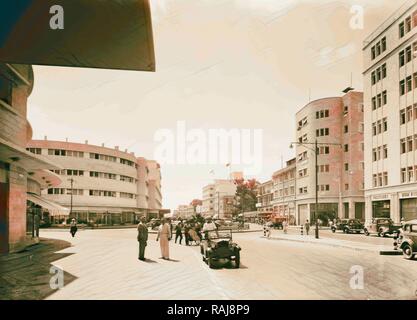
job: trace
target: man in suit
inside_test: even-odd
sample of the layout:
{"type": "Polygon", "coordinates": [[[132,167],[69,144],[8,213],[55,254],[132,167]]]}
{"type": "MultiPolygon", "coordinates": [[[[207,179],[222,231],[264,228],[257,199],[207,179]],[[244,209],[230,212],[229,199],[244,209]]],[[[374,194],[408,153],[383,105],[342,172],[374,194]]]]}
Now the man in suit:
{"type": "Polygon", "coordinates": [[[139,260],[144,261],[145,261],[145,256],[144,258],[145,251],[146,245],[147,247],[148,233],[148,229],[146,225],[146,221],[145,217],[141,217],[140,221],[137,228],[138,231],[138,235],[137,239],[139,243],[139,260]]]}

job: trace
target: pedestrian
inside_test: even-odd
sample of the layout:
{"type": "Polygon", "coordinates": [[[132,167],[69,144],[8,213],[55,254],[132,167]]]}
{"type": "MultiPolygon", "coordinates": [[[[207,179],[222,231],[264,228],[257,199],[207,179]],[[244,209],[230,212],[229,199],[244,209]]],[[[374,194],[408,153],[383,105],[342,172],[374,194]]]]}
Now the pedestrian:
{"type": "Polygon", "coordinates": [[[310,225],[309,220],[307,219],[304,225],[305,231],[306,231],[306,235],[309,235],[310,225]]]}
{"type": "Polygon", "coordinates": [[[158,230],[157,241],[160,241],[160,244],[162,259],[167,260],[169,260],[169,242],[171,238],[171,228],[169,224],[165,218],[163,218],[160,225],[158,230]]]}
{"type": "Polygon", "coordinates": [[[216,231],[218,238],[218,231],[217,233],[218,228],[216,224],[213,222],[211,217],[208,217],[206,221],[203,226],[203,229],[204,237],[207,241],[209,238],[209,232],[216,231]]]}
{"type": "Polygon", "coordinates": [[[145,249],[147,245],[148,235],[148,229],[146,225],[146,221],[145,217],[141,217],[140,221],[137,228],[138,232],[137,241],[138,239],[139,245],[139,260],[145,261],[146,260],[144,256],[145,252],[145,249]]]}
{"type": "Polygon", "coordinates": [[[72,236],[73,237],[74,237],[78,229],[77,226],[76,220],[73,218],[71,221],[70,228],[70,232],[72,236]]]}
{"type": "Polygon", "coordinates": [[[190,245],[189,244],[189,240],[190,238],[189,233],[190,227],[188,223],[185,223],[184,228],[184,234],[186,246],[190,245]]]}
{"type": "Polygon", "coordinates": [[[285,234],[287,234],[288,228],[288,224],[286,220],[284,220],[283,223],[283,230],[285,234]]]}
{"type": "Polygon", "coordinates": [[[175,242],[176,244],[179,237],[179,243],[181,246],[183,237],[182,232],[183,226],[181,221],[176,225],[175,230],[176,235],[175,238],[175,242]]]}

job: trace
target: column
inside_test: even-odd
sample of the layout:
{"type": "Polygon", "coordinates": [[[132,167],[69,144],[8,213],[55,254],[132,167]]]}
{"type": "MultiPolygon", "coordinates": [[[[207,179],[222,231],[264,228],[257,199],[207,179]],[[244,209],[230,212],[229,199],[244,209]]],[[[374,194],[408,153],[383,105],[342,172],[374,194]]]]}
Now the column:
{"type": "Polygon", "coordinates": [[[366,196],[365,199],[365,219],[366,223],[370,223],[372,219],[372,201],[370,196],[366,196]]]}
{"type": "Polygon", "coordinates": [[[400,201],[397,193],[393,193],[391,196],[390,209],[390,217],[395,223],[399,223],[400,221],[400,201]]]}
{"type": "Polygon", "coordinates": [[[354,219],[355,217],[355,202],[353,200],[349,200],[349,217],[350,219],[354,219]]]}

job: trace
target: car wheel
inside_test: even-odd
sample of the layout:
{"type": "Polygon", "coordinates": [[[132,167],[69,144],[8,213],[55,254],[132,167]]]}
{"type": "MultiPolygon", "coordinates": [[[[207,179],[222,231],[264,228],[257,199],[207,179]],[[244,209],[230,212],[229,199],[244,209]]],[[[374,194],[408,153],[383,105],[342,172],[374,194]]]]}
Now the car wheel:
{"type": "Polygon", "coordinates": [[[335,230],[337,229],[333,228],[330,230],[334,233],[337,231],[335,230]]]}
{"type": "Polygon", "coordinates": [[[414,254],[413,253],[412,248],[409,244],[405,244],[407,245],[404,245],[403,250],[403,255],[405,259],[410,260],[414,258],[414,254]]]}
{"type": "Polygon", "coordinates": [[[378,234],[379,237],[385,237],[385,234],[381,229],[378,234]]]}
{"type": "Polygon", "coordinates": [[[343,232],[346,234],[350,233],[349,232],[349,229],[348,228],[344,228],[343,232]]]}
{"type": "Polygon", "coordinates": [[[235,262],[234,260],[235,268],[240,268],[240,253],[238,253],[235,257],[235,262]]]}
{"type": "Polygon", "coordinates": [[[207,258],[207,263],[209,267],[210,268],[214,268],[213,259],[210,257],[207,258]]]}

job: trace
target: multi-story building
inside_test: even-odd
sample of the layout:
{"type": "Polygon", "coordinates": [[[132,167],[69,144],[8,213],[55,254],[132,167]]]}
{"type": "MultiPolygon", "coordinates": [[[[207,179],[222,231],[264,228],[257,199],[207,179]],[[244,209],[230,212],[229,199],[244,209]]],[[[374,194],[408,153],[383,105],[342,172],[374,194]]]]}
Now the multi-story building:
{"type": "Polygon", "coordinates": [[[28,143],[27,148],[48,159],[58,164],[63,169],[52,169],[55,173],[61,177],[63,183],[57,188],[49,188],[43,192],[45,197],[71,209],[71,214],[81,221],[109,224],[132,223],[136,221],[139,215],[145,214],[148,218],[161,216],[162,212],[161,177],[159,164],[154,161],[138,158],[132,153],[119,150],[119,147],[110,148],[88,144],[88,140],[84,144],[65,141],[51,141],[46,139],[44,140],[33,140],[28,143]]]}
{"type": "Polygon", "coordinates": [[[175,210],[174,211],[174,217],[177,219],[188,219],[192,217],[195,213],[195,207],[192,205],[179,205],[177,209],[175,210]]]}
{"type": "Polygon", "coordinates": [[[41,206],[51,211],[58,211],[63,214],[68,214],[65,209],[55,204],[42,199],[40,195],[43,188],[54,187],[61,183],[60,177],[46,169],[57,169],[61,168],[55,163],[38,154],[29,152],[25,149],[27,142],[32,136],[32,128],[27,119],[27,99],[33,88],[34,79],[32,67],[27,65],[17,65],[0,63],[0,253],[19,251],[27,246],[39,241],[38,232],[41,210],[41,206]]]}
{"type": "Polygon", "coordinates": [[[296,223],[295,205],[296,197],[296,157],[287,161],[285,167],[273,173],[272,179],[273,185],[272,189],[273,197],[271,204],[273,209],[272,208],[272,212],[276,215],[283,217],[287,217],[290,223],[292,224],[296,223]]]}
{"type": "Polygon", "coordinates": [[[402,217],[406,220],[417,218],[417,43],[417,1],[407,1],[392,15],[365,39],[363,46],[364,75],[365,139],[365,183],[366,215],[367,221],[373,217],[390,217],[398,222],[402,217]]]}
{"type": "Polygon", "coordinates": [[[318,218],[325,220],[337,217],[364,218],[364,193],[363,176],[364,172],[363,115],[363,96],[362,92],[348,91],[344,96],[316,100],[309,103],[296,114],[297,127],[296,134],[296,198],[296,213],[298,222],[303,224],[306,219],[314,220],[316,183],[315,178],[315,157],[314,142],[316,141],[321,144],[318,148],[317,166],[318,170],[318,184],[317,188],[319,201],[318,211],[318,218]]]}
{"type": "MultiPolygon", "coordinates": [[[[234,197],[236,193],[236,185],[234,179],[217,179],[211,184],[207,185],[203,187],[202,214],[205,216],[213,216],[221,218],[231,218],[233,212],[234,206],[234,197]]],[[[240,173],[232,173],[231,176],[240,179],[243,175],[240,173]]]]}
{"type": "Polygon", "coordinates": [[[258,212],[267,213],[272,213],[273,211],[273,207],[272,203],[273,199],[273,181],[271,180],[265,181],[267,182],[262,183],[257,186],[257,210],[258,212]]]}

